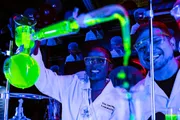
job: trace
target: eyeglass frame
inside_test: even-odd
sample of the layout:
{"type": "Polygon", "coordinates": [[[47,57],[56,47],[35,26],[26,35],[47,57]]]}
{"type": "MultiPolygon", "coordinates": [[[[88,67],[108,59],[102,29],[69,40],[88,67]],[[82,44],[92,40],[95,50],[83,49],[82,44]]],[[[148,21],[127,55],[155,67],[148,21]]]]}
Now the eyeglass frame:
{"type": "MultiPolygon", "coordinates": [[[[86,62],[85,62],[87,58],[100,58],[105,60],[105,62],[101,65],[105,65],[107,62],[112,63],[111,60],[107,59],[109,58],[97,56],[93,56],[91,57],[84,57],[84,61],[85,65],[92,65],[94,63],[86,64],[86,62]]],[[[101,63],[96,63],[99,64],[101,63]]]]}
{"type": "MultiPolygon", "coordinates": [[[[143,38],[145,39],[141,40],[138,42],[133,45],[134,49],[137,51],[143,52],[145,50],[139,50],[142,48],[139,47],[138,49],[136,46],[137,43],[139,43],[142,44],[144,40],[145,41],[147,42],[145,43],[149,42],[147,43],[150,44],[150,41],[147,41],[147,39],[148,38],[143,38]],[[140,42],[141,42],[141,43],[140,43],[140,42]]],[[[158,45],[163,43],[165,40],[166,39],[162,39],[165,37],[168,38],[172,38],[172,36],[169,36],[171,35],[164,33],[159,34],[163,36],[160,37],[164,37],[160,39],[162,40],[161,41],[159,40],[160,43],[158,45]]],[[[153,40],[153,43],[156,44],[154,42],[158,42],[158,40],[156,41],[153,40]]],[[[154,37],[155,37],[155,36],[154,35],[154,37]]],[[[146,45],[146,46],[147,46],[148,45],[146,45]]]]}

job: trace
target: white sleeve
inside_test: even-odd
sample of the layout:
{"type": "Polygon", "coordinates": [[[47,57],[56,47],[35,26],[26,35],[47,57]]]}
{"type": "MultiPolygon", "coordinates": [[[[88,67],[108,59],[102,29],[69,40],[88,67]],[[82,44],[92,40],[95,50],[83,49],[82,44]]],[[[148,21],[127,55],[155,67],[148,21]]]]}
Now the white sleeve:
{"type": "Polygon", "coordinates": [[[38,54],[36,55],[32,55],[32,56],[38,63],[40,67],[40,74],[38,79],[36,83],[35,82],[35,86],[39,89],[38,90],[41,92],[47,95],[52,97],[61,102],[62,94],[63,96],[63,91],[64,91],[69,88],[72,83],[73,79],[74,79],[78,78],[73,76],[75,75],[71,75],[61,76],[57,75],[57,74],[49,69],[46,69],[42,60],[42,56],[40,50],[38,50],[38,54]]]}

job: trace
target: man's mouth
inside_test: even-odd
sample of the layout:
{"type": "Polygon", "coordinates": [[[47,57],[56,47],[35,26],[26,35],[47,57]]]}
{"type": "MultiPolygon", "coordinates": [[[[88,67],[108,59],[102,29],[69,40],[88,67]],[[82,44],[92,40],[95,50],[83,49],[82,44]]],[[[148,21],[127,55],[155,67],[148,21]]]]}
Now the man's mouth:
{"type": "MultiPolygon", "coordinates": [[[[155,61],[156,60],[160,57],[160,54],[157,54],[153,56],[153,60],[155,61]]],[[[149,62],[150,62],[150,56],[148,57],[146,57],[145,60],[149,62]]]]}

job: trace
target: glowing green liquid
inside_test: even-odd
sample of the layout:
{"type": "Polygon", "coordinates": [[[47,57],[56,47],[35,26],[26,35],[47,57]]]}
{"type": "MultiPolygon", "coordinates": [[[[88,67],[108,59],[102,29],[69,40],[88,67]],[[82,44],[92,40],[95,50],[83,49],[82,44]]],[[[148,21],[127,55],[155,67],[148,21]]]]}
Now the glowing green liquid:
{"type": "Polygon", "coordinates": [[[15,55],[7,59],[4,64],[3,69],[6,78],[9,82],[9,83],[18,88],[22,88],[22,89],[30,87],[34,85],[37,80],[40,73],[40,69],[37,62],[31,57],[28,54],[22,53],[15,55]]]}
{"type": "Polygon", "coordinates": [[[175,114],[170,115],[172,114],[166,114],[165,116],[165,120],[178,120],[178,116],[175,114]]]}
{"type": "Polygon", "coordinates": [[[35,32],[34,29],[33,30],[31,26],[23,25],[24,26],[20,26],[16,27],[15,32],[16,32],[15,35],[15,42],[18,47],[22,45],[24,45],[24,48],[32,48],[34,45],[34,41],[31,41],[30,39],[30,35],[34,33],[35,32]]]}
{"type": "Polygon", "coordinates": [[[79,26],[77,22],[75,21],[64,21],[57,23],[41,29],[40,31],[35,33],[32,37],[33,40],[37,40],[46,39],[54,37],[63,36],[77,33],[79,30],[79,26]]]}

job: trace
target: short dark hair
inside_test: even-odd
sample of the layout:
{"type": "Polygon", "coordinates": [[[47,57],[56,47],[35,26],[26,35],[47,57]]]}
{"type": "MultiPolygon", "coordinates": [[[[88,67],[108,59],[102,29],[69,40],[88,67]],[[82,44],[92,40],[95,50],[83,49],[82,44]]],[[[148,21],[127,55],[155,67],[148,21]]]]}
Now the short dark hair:
{"type": "Polygon", "coordinates": [[[92,47],[88,52],[88,53],[92,51],[99,51],[104,53],[107,57],[107,60],[108,58],[111,62],[112,64],[112,56],[109,50],[102,46],[94,46],[96,47],[92,47]]]}
{"type": "MultiPolygon", "coordinates": [[[[145,30],[150,28],[150,23],[148,22],[141,24],[138,28],[133,36],[133,39],[135,39],[133,44],[135,44],[136,41],[143,31],[145,31],[145,30]]],[[[166,34],[170,37],[172,37],[172,36],[168,28],[164,23],[156,21],[153,21],[153,28],[159,28],[160,29],[166,34]]]]}

